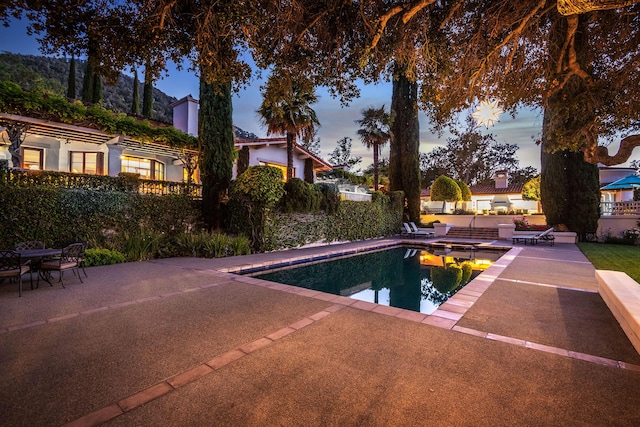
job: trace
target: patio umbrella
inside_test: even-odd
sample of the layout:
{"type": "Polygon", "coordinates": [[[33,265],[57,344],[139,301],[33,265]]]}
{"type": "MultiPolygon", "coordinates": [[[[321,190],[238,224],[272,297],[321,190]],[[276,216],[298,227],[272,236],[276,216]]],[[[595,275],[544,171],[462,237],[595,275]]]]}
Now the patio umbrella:
{"type": "Polygon", "coordinates": [[[628,189],[632,189],[640,187],[640,175],[630,175],[605,186],[600,189],[603,190],[615,190],[628,189]]]}

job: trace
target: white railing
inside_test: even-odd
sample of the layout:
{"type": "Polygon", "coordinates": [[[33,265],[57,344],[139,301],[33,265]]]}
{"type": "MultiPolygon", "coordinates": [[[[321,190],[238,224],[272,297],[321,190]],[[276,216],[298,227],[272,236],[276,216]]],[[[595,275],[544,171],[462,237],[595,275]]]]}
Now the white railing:
{"type": "Polygon", "coordinates": [[[339,195],[342,200],[359,201],[371,201],[371,194],[360,193],[354,192],[345,191],[341,191],[340,190],[339,195]]]}
{"type": "Polygon", "coordinates": [[[601,215],[606,216],[636,215],[640,215],[640,201],[628,201],[624,202],[600,202],[601,215]]]}

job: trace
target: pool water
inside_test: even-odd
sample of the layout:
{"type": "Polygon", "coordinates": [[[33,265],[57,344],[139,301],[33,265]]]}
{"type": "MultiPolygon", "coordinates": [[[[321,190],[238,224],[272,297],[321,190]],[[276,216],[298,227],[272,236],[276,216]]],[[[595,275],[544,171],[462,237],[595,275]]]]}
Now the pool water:
{"type": "Polygon", "coordinates": [[[446,245],[431,247],[398,247],[341,258],[252,274],[253,277],[284,284],[306,288],[389,306],[430,314],[449,298],[506,252],[498,249],[481,249],[475,246],[462,246],[458,248],[446,245]]]}

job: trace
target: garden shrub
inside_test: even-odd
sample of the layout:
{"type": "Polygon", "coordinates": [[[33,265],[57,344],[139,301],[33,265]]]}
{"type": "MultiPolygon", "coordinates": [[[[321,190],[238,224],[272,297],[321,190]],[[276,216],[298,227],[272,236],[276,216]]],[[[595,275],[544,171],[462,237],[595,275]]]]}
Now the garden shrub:
{"type": "Polygon", "coordinates": [[[458,184],[459,187],[461,191],[461,200],[464,201],[471,201],[471,198],[472,194],[467,184],[460,180],[455,180],[456,184],[458,184]]]}
{"type": "Polygon", "coordinates": [[[462,192],[455,180],[446,176],[442,175],[437,177],[431,187],[431,201],[442,201],[451,202],[462,201],[462,192]]]}
{"type": "Polygon", "coordinates": [[[302,213],[315,212],[319,211],[322,194],[316,187],[298,178],[292,178],[284,184],[285,193],[280,202],[281,211],[289,213],[292,212],[300,212],[302,213]]]}
{"type": "Polygon", "coordinates": [[[339,192],[337,187],[335,184],[323,183],[319,183],[314,185],[320,192],[322,196],[320,200],[320,209],[330,214],[336,212],[340,201],[339,192]]]}
{"type": "Polygon", "coordinates": [[[126,262],[125,255],[118,251],[104,248],[98,248],[94,249],[90,248],[85,251],[84,265],[87,267],[93,266],[110,265],[120,263],[126,262]]]}
{"type": "Polygon", "coordinates": [[[251,166],[242,174],[238,178],[230,187],[229,216],[229,227],[232,232],[249,236],[253,250],[261,251],[264,246],[264,232],[267,215],[276,205],[285,193],[282,171],[277,168],[266,166],[251,166]]]}

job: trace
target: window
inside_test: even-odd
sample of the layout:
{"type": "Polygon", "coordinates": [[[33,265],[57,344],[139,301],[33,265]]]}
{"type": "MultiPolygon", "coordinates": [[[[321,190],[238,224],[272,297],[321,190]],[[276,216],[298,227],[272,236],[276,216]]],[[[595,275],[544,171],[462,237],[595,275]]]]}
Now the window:
{"type": "MultiPolygon", "coordinates": [[[[280,169],[282,171],[283,177],[283,181],[286,181],[287,173],[287,166],[285,165],[277,164],[263,161],[259,161],[259,165],[264,166],[268,166],[280,169]]],[[[293,168],[293,177],[296,177],[296,168],[293,168]]]]}
{"type": "Polygon", "coordinates": [[[123,156],[122,161],[121,172],[134,173],[139,174],[141,178],[145,179],[160,180],[165,180],[165,165],[162,163],[155,160],[127,156],[123,156]]]}
{"type": "Polygon", "coordinates": [[[99,175],[103,174],[103,161],[104,157],[103,153],[97,152],[70,152],[70,171],[73,173],[94,174],[99,175]]]}
{"type": "Polygon", "coordinates": [[[43,155],[44,149],[27,148],[25,147],[21,149],[22,159],[22,163],[21,167],[25,169],[36,170],[43,170],[43,155]]]}

